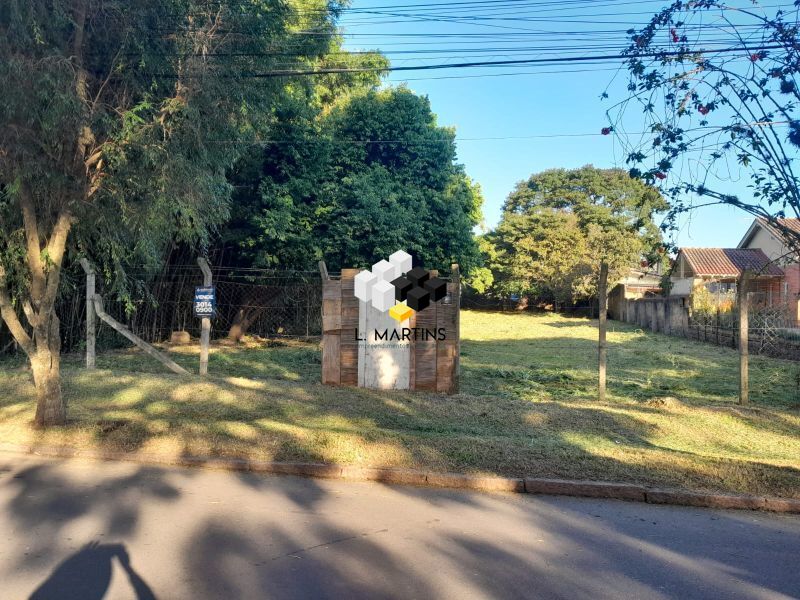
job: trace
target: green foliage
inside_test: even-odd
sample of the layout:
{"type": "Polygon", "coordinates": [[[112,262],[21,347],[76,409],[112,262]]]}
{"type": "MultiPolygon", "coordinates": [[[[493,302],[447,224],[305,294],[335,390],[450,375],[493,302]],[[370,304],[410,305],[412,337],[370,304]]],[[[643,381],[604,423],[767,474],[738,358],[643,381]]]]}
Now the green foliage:
{"type": "MultiPolygon", "coordinates": [[[[269,133],[275,122],[275,110],[292,88],[283,78],[236,77],[285,67],[287,58],[274,52],[274,47],[292,47],[297,65],[313,64],[331,45],[325,36],[296,36],[296,30],[312,27],[321,32],[334,31],[333,17],[323,1],[277,3],[261,0],[224,4],[176,0],[95,1],[9,0],[0,6],[0,77],[5,89],[0,107],[0,185],[25,187],[34,200],[40,230],[47,233],[62,212],[72,215],[70,247],[105,267],[107,274],[120,274],[129,263],[157,265],[171,243],[207,246],[219,225],[228,218],[231,188],[225,176],[248,142],[269,133]]],[[[0,241],[2,257],[13,257],[21,224],[17,196],[6,192],[0,241]]],[[[7,268],[25,270],[19,259],[7,268]]]]}
{"type": "Polygon", "coordinates": [[[365,267],[401,248],[411,252],[429,268],[445,268],[457,261],[467,273],[479,264],[479,254],[471,229],[480,221],[481,192],[456,162],[455,135],[452,130],[438,126],[427,98],[417,96],[404,87],[378,90],[362,80],[366,88],[344,91],[332,106],[310,106],[300,101],[282,116],[280,128],[281,143],[271,144],[244,163],[234,176],[237,188],[235,216],[226,237],[238,245],[253,265],[304,269],[315,268],[316,262],[324,258],[332,271],[347,267],[365,267]]]}
{"type": "Polygon", "coordinates": [[[643,28],[629,30],[630,44],[626,51],[629,75],[628,96],[607,111],[612,125],[620,122],[631,123],[632,113],[637,111],[642,124],[628,129],[649,132],[645,135],[619,136],[632,175],[652,184],[658,183],[673,202],[668,225],[675,231],[677,214],[693,209],[699,196],[701,205],[725,204],[770,221],[796,250],[800,248],[800,235],[780,222],[781,217],[800,215],[800,192],[796,167],[800,151],[799,89],[796,82],[800,69],[797,12],[777,4],[744,6],[731,10],[727,3],[717,0],[704,0],[697,2],[674,1],[653,16],[643,28]],[[730,194],[730,182],[736,183],[749,174],[751,191],[744,195],[730,194]],[[698,32],[713,30],[706,25],[713,20],[714,41],[698,32]],[[713,42],[716,51],[707,51],[713,42]]]}
{"type": "Polygon", "coordinates": [[[491,289],[494,282],[494,276],[491,269],[484,265],[489,265],[496,261],[497,255],[497,250],[492,242],[484,235],[476,237],[480,259],[479,257],[479,262],[480,266],[473,268],[463,282],[473,290],[479,294],[485,294],[491,289]]]}
{"type": "Polygon", "coordinates": [[[701,285],[694,288],[692,292],[692,308],[695,313],[703,313],[707,315],[718,313],[731,313],[736,307],[734,294],[730,292],[715,295],[705,285],[701,285]]]}
{"type": "Polygon", "coordinates": [[[495,249],[490,261],[495,281],[493,291],[501,295],[518,294],[562,302],[591,297],[596,293],[596,282],[601,260],[608,262],[611,282],[620,277],[643,259],[653,261],[662,260],[660,231],[653,221],[654,214],[667,209],[668,205],[657,190],[617,169],[602,170],[588,166],[575,170],[554,169],[539,173],[520,183],[507,199],[499,226],[485,238],[495,249]]]}

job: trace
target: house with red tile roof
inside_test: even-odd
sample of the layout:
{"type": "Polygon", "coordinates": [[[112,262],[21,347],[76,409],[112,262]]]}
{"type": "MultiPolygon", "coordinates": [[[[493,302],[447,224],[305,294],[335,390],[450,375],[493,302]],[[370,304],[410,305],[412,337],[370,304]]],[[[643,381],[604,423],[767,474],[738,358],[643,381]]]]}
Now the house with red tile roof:
{"type": "Polygon", "coordinates": [[[784,281],[785,275],[783,269],[760,248],[681,248],[673,264],[670,295],[688,295],[701,286],[718,295],[732,295],[735,291],[737,281],[744,271],[750,271],[754,276],[751,290],[757,294],[755,301],[770,306],[784,302],[784,281]]]}
{"type": "MultiPolygon", "coordinates": [[[[769,259],[781,266],[785,275],[783,292],[787,299],[796,300],[800,297],[800,257],[796,251],[791,249],[790,245],[786,240],[783,232],[765,219],[756,218],[739,243],[738,247],[744,249],[761,249],[769,259]]],[[[794,218],[778,219],[779,224],[793,232],[800,234],[800,219],[794,218]]]]}

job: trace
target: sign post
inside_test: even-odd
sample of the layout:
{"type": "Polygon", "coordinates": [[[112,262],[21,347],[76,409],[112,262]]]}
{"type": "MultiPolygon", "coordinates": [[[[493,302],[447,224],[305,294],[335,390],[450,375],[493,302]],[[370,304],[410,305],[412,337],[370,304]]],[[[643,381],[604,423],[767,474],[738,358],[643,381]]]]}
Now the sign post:
{"type": "Polygon", "coordinates": [[[204,286],[195,288],[194,305],[194,310],[195,316],[201,318],[201,349],[199,374],[204,377],[208,372],[208,364],[210,337],[211,318],[215,316],[216,312],[216,298],[215,289],[212,283],[212,274],[207,262],[204,258],[198,258],[198,263],[204,275],[204,286]]]}

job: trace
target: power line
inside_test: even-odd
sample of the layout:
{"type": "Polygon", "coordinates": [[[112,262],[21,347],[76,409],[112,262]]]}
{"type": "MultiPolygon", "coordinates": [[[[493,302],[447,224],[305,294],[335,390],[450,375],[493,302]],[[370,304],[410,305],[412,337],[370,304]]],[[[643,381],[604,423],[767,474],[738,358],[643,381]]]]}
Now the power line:
{"type": "MultiPolygon", "coordinates": [[[[626,54],[611,54],[596,56],[575,56],[529,59],[520,59],[489,61],[479,61],[425,65],[374,67],[339,68],[329,68],[302,70],[280,70],[261,73],[244,73],[231,75],[232,78],[265,78],[307,76],[331,74],[362,73],[374,72],[379,73],[406,71],[413,71],[519,65],[542,64],[550,65],[577,62],[628,60],[633,57],[626,54]]],[[[636,58],[687,57],[697,55],[727,53],[745,51],[749,53],[784,48],[783,45],[774,44],[747,47],[713,48],[643,53],[636,54],[636,58]]],[[[156,74],[155,77],[178,78],[173,74],[156,74]]]]}

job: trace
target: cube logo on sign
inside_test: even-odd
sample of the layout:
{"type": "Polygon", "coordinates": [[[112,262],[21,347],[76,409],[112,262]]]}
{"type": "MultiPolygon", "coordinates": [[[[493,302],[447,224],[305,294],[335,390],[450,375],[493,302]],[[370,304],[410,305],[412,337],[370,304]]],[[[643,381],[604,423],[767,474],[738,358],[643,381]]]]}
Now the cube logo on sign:
{"type": "Polygon", "coordinates": [[[437,277],[431,277],[430,272],[421,267],[413,267],[411,255],[403,251],[397,251],[390,256],[388,261],[382,260],[372,266],[371,270],[364,270],[356,275],[354,285],[355,296],[360,300],[371,305],[381,312],[388,312],[392,318],[399,322],[403,322],[418,312],[443,299],[447,294],[447,283],[437,277]]]}

